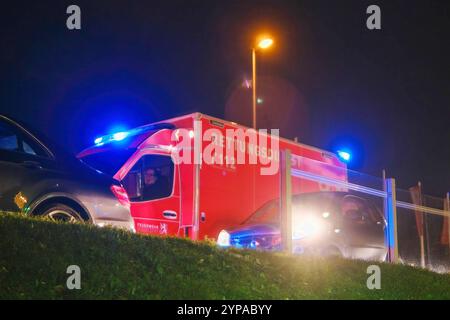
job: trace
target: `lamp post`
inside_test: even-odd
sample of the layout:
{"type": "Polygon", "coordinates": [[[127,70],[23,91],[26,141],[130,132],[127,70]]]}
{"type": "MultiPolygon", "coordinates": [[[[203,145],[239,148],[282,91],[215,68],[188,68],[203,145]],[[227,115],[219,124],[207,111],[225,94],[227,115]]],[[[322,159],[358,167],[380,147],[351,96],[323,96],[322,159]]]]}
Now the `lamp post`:
{"type": "Polygon", "coordinates": [[[256,106],[257,102],[256,91],[256,51],[259,49],[266,49],[270,47],[273,43],[273,39],[269,38],[263,38],[258,42],[256,47],[253,47],[252,52],[252,109],[253,119],[252,124],[254,129],[256,130],[256,106]]]}

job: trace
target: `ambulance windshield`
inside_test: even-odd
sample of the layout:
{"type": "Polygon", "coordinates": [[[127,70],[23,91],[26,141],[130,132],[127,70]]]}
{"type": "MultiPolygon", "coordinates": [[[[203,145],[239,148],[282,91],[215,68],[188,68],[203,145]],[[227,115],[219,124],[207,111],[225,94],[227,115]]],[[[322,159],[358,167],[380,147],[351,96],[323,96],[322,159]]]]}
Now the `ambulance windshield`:
{"type": "Polygon", "coordinates": [[[114,176],[130,157],[135,151],[135,149],[111,149],[104,151],[86,156],[80,159],[89,166],[110,176],[114,176]]]}

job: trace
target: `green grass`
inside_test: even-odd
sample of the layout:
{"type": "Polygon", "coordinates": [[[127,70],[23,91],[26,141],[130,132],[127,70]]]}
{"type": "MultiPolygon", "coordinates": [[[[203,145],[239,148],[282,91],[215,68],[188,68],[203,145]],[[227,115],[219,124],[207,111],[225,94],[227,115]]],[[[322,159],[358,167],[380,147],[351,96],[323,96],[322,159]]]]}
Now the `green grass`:
{"type": "Polygon", "coordinates": [[[329,259],[298,257],[280,254],[234,250],[222,250],[209,243],[196,243],[183,239],[142,236],[111,229],[100,229],[89,225],[63,224],[11,214],[0,214],[0,299],[7,299],[308,299],[450,299],[450,275],[442,275],[406,266],[380,264],[382,277],[380,290],[369,290],[366,286],[367,275],[366,268],[371,263],[341,259],[329,259]],[[81,290],[70,290],[66,289],[67,267],[74,264],[81,267],[81,290]]]}

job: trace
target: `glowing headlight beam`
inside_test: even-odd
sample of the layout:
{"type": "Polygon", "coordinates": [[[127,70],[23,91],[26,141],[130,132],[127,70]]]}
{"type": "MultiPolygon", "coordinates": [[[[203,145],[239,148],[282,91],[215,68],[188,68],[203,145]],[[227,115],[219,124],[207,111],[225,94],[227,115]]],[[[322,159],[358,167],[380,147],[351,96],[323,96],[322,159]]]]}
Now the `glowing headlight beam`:
{"type": "Polygon", "coordinates": [[[323,224],[321,220],[316,217],[312,216],[308,216],[303,218],[293,225],[293,239],[301,239],[306,237],[315,236],[321,233],[323,229],[323,224]]]}
{"type": "Polygon", "coordinates": [[[217,242],[218,245],[222,247],[226,247],[230,246],[230,235],[226,230],[222,230],[219,234],[217,242]]]}

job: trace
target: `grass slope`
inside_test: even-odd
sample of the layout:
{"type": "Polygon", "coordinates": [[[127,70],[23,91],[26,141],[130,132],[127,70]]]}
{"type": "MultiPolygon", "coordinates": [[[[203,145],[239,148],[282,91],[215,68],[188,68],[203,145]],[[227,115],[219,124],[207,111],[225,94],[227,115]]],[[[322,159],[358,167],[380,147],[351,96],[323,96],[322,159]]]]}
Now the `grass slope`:
{"type": "Polygon", "coordinates": [[[142,236],[111,229],[100,229],[89,225],[63,224],[10,214],[0,214],[0,299],[7,299],[450,299],[450,275],[442,275],[406,266],[380,264],[382,276],[381,290],[369,290],[366,286],[367,277],[366,268],[370,263],[351,260],[310,258],[268,253],[219,249],[209,243],[196,243],[183,239],[142,236]],[[70,290],[66,289],[67,267],[74,264],[81,267],[81,290],[70,290]]]}

